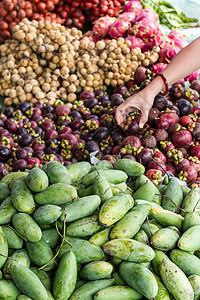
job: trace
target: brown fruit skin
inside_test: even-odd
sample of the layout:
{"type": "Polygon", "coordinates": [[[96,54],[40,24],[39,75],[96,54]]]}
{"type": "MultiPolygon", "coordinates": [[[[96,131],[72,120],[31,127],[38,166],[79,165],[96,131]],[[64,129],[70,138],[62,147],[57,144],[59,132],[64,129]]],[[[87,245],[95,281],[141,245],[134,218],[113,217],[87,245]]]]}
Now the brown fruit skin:
{"type": "Polygon", "coordinates": [[[157,142],[155,137],[152,135],[147,135],[143,137],[142,140],[142,146],[146,148],[155,148],[157,146],[157,142]]]}
{"type": "Polygon", "coordinates": [[[181,130],[174,132],[172,136],[172,141],[176,147],[184,147],[188,145],[192,142],[192,135],[188,130],[182,129],[181,130]]]}

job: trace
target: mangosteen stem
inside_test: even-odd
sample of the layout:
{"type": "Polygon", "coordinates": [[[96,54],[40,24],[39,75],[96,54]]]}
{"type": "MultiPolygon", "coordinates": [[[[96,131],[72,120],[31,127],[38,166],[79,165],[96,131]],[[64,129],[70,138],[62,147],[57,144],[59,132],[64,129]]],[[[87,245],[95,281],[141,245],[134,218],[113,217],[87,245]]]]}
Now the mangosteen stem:
{"type": "Polygon", "coordinates": [[[96,166],[94,165],[95,170],[96,170],[98,175],[100,175],[100,173],[96,166]]]}
{"type": "MultiPolygon", "coordinates": [[[[170,199],[170,200],[176,207],[182,211],[187,213],[187,211],[186,211],[180,207],[178,207],[176,203],[173,201],[171,197],[164,195],[162,196],[167,198],[170,199]]],[[[159,195],[160,197],[160,194],[156,194],[154,195],[159,195]]]]}
{"type": "Polygon", "coordinates": [[[105,195],[110,188],[111,190],[111,187],[108,187],[105,191],[102,196],[104,199],[105,195]]]}
{"type": "Polygon", "coordinates": [[[198,202],[199,204],[200,199],[199,198],[193,209],[193,211],[194,213],[197,206],[198,202]]]}
{"type": "Polygon", "coordinates": [[[13,257],[9,257],[0,253],[0,257],[1,256],[5,258],[10,259],[17,262],[17,260],[12,258],[13,257]]]}
{"type": "MultiPolygon", "coordinates": [[[[65,239],[66,231],[66,213],[65,211],[63,226],[63,235],[61,235],[59,230],[57,226],[57,220],[56,223],[56,229],[58,233],[62,238],[62,241],[57,252],[56,253],[46,264],[39,268],[39,270],[40,270],[44,268],[51,262],[55,260],[55,259],[58,255],[64,243],[65,240],[73,249],[73,246],[65,239]]],[[[63,209],[66,210],[66,208],[63,209]]]]}
{"type": "Polygon", "coordinates": [[[27,242],[27,239],[17,232],[14,228],[9,225],[6,225],[7,227],[11,229],[21,238],[26,242],[27,242]]]}
{"type": "Polygon", "coordinates": [[[170,178],[168,173],[160,164],[157,160],[152,157],[150,158],[159,165],[165,173],[167,176],[169,181],[170,178]]]}
{"type": "Polygon", "coordinates": [[[148,216],[147,217],[147,221],[149,229],[151,236],[153,236],[153,234],[150,227],[150,224],[148,216]]]}

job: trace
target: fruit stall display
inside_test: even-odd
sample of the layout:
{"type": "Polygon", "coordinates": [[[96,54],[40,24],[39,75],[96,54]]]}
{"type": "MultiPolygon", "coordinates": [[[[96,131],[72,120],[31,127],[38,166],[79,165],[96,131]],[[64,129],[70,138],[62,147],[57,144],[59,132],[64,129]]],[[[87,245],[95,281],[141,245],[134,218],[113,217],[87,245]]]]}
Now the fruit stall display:
{"type": "Polygon", "coordinates": [[[147,86],[158,72],[162,71],[176,54],[187,45],[186,37],[178,29],[198,20],[186,17],[184,13],[163,0],[148,1],[98,0],[81,1],[59,0],[3,0],[0,4],[0,95],[2,99],[0,106],[0,300],[46,300],[50,299],[61,300],[153,299],[161,300],[164,294],[165,300],[198,300],[200,296],[200,95],[200,83],[198,70],[169,87],[168,96],[161,91],[155,98],[147,122],[143,128],[139,128],[140,111],[136,110],[129,114],[123,129],[116,124],[115,109],[130,96],[147,86]],[[170,34],[164,34],[158,26],[164,22],[170,28],[170,34]]]}
{"type": "Polygon", "coordinates": [[[199,237],[200,231],[199,201],[200,193],[200,187],[191,189],[178,183],[176,179],[166,177],[162,185],[156,186],[149,178],[144,175],[145,169],[143,165],[135,161],[125,158],[117,160],[113,167],[110,162],[103,160],[93,166],[88,162],[79,162],[66,167],[55,161],[46,163],[42,168],[35,167],[28,172],[14,172],[5,176],[0,183],[1,192],[0,219],[1,252],[0,261],[0,293],[1,299],[33,299],[37,300],[58,299],[94,299],[98,300],[115,299],[159,299],[164,294],[166,299],[199,299],[200,271],[200,241],[199,237]]]}

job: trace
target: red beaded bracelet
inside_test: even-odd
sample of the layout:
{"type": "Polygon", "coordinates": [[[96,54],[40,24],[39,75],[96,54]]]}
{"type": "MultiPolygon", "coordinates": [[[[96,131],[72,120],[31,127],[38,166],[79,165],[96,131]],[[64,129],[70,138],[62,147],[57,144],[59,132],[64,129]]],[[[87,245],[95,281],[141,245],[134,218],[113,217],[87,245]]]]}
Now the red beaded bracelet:
{"type": "Polygon", "coordinates": [[[168,94],[169,89],[167,80],[163,74],[161,73],[156,73],[154,77],[155,78],[158,76],[160,76],[162,79],[164,83],[165,87],[165,92],[163,93],[164,95],[168,94]]]}

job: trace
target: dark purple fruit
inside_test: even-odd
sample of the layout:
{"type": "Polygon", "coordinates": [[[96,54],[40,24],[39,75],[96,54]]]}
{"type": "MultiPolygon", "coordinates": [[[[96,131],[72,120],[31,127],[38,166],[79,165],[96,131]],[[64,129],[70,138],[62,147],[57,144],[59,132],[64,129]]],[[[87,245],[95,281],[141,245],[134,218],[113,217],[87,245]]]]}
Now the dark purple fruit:
{"type": "Polygon", "coordinates": [[[28,133],[26,129],[26,128],[23,127],[19,127],[17,131],[17,134],[20,135],[28,134],[28,133]]]}
{"type": "Polygon", "coordinates": [[[106,140],[109,136],[109,130],[105,127],[101,127],[99,128],[95,131],[93,135],[93,139],[100,142],[103,140],[106,140]]]}
{"type": "Polygon", "coordinates": [[[128,90],[126,86],[117,86],[114,90],[113,92],[115,93],[119,93],[120,94],[123,96],[125,96],[127,94],[128,90]]]}
{"type": "Polygon", "coordinates": [[[26,160],[22,159],[20,159],[16,161],[13,166],[13,170],[16,171],[23,171],[27,168],[27,164],[26,160]]]}
{"type": "Polygon", "coordinates": [[[87,142],[92,140],[93,138],[93,133],[91,132],[87,132],[82,135],[82,139],[87,142]]]}
{"type": "Polygon", "coordinates": [[[180,113],[180,117],[181,116],[187,115],[191,113],[191,103],[187,100],[182,98],[180,99],[176,102],[176,103],[180,113]]]}
{"type": "Polygon", "coordinates": [[[171,95],[172,100],[175,100],[179,99],[183,96],[184,90],[181,84],[179,83],[177,83],[173,85],[172,86],[169,91],[170,97],[171,95]]]}
{"type": "Polygon", "coordinates": [[[166,109],[167,101],[166,102],[166,97],[160,94],[157,94],[155,98],[154,99],[153,107],[159,109],[157,110],[162,111],[166,109]]]}
{"type": "Polygon", "coordinates": [[[148,164],[151,159],[151,158],[153,155],[153,151],[151,149],[147,148],[143,148],[137,155],[136,157],[137,161],[144,165],[145,167],[148,164]]]}
{"type": "Polygon", "coordinates": [[[96,151],[100,151],[100,149],[98,143],[92,140],[87,142],[86,141],[85,148],[89,153],[96,151]]]}
{"type": "Polygon", "coordinates": [[[32,143],[32,136],[28,134],[23,134],[19,140],[18,139],[18,143],[21,147],[25,147],[28,146],[32,143]]]}
{"type": "Polygon", "coordinates": [[[147,69],[145,67],[141,66],[137,68],[134,75],[134,80],[138,83],[142,83],[147,77],[147,69]]]}
{"type": "Polygon", "coordinates": [[[10,107],[6,107],[4,111],[4,113],[9,119],[11,117],[14,111],[14,108],[10,107]]]}
{"type": "Polygon", "coordinates": [[[121,94],[116,94],[112,95],[110,99],[112,107],[113,106],[117,106],[123,103],[124,101],[124,100],[121,94]]]}
{"type": "Polygon", "coordinates": [[[25,101],[26,102],[22,102],[20,103],[16,106],[16,110],[21,110],[21,111],[24,115],[26,112],[27,111],[31,109],[31,107],[30,103],[29,103],[25,101]]]}
{"type": "Polygon", "coordinates": [[[10,149],[6,148],[8,147],[0,146],[0,161],[2,162],[6,161],[9,157],[10,153],[10,149]]]}
{"type": "Polygon", "coordinates": [[[90,98],[86,100],[84,104],[85,106],[86,107],[90,109],[94,107],[96,105],[98,105],[98,100],[95,98],[90,98]]]}
{"type": "Polygon", "coordinates": [[[193,80],[191,83],[191,88],[195,90],[200,93],[200,80],[196,79],[198,80],[193,80]]]}
{"type": "Polygon", "coordinates": [[[73,120],[77,119],[81,119],[82,117],[80,113],[81,112],[76,111],[72,111],[70,114],[70,116],[72,119],[73,120]]]}
{"type": "Polygon", "coordinates": [[[145,135],[145,137],[144,135],[142,139],[141,143],[142,141],[142,146],[146,148],[155,148],[157,146],[157,142],[155,137],[152,135],[145,135]]]}
{"type": "Polygon", "coordinates": [[[19,148],[16,152],[16,158],[18,159],[22,159],[27,160],[29,156],[26,150],[22,148],[20,150],[19,148]]]}

